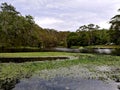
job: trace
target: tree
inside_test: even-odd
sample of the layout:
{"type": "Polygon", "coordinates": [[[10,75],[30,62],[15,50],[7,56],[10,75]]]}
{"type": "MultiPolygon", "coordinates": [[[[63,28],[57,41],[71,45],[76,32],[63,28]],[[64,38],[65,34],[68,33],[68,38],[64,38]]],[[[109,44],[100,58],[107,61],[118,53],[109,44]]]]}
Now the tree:
{"type": "Polygon", "coordinates": [[[76,30],[76,32],[85,31],[89,30],[87,29],[89,28],[85,25],[81,26],[80,25],[79,29],[76,30]]]}
{"type": "Polygon", "coordinates": [[[109,33],[108,30],[104,29],[98,29],[101,28],[97,25],[93,24],[87,24],[89,25],[84,25],[79,28],[79,30],[78,28],[76,32],[78,35],[78,40],[77,38],[78,42],[77,44],[80,46],[96,45],[101,45],[109,43],[110,39],[109,33]]]}
{"type": "Polygon", "coordinates": [[[34,32],[35,26],[35,24],[33,19],[32,16],[29,15],[25,17],[21,15],[20,14],[18,11],[16,11],[15,7],[10,4],[4,3],[2,3],[0,9],[1,7],[0,16],[0,31],[2,35],[1,34],[2,40],[1,39],[0,43],[6,43],[6,45],[13,46],[33,46],[38,43],[39,40],[34,33],[35,31],[34,32]]]}
{"type": "Polygon", "coordinates": [[[0,7],[3,12],[7,12],[12,14],[16,14],[16,15],[20,14],[17,10],[16,12],[16,8],[10,4],[9,5],[5,2],[6,3],[2,3],[1,7],[0,7]]]}
{"type": "Polygon", "coordinates": [[[101,30],[95,30],[93,33],[93,44],[96,45],[101,45],[109,43],[110,39],[108,30],[104,29],[99,29],[101,30]]]}
{"type": "Polygon", "coordinates": [[[70,48],[72,46],[77,46],[78,44],[78,37],[77,33],[73,32],[72,32],[68,34],[67,39],[67,47],[70,48]]]}
{"type": "MultiPolygon", "coordinates": [[[[88,25],[84,25],[79,27],[79,29],[78,28],[76,32],[80,33],[79,40],[81,38],[82,35],[84,37],[84,41],[86,37],[87,42],[83,41],[83,44],[80,44],[80,45],[93,45],[94,44],[94,37],[93,37],[93,33],[95,30],[99,30],[100,27],[98,25],[95,25],[95,24],[88,24],[88,25]],[[82,31],[87,31],[87,32],[82,32],[82,31]],[[88,43],[87,43],[88,42],[88,43]]],[[[82,40],[81,41],[82,41],[82,40]]]]}
{"type": "Polygon", "coordinates": [[[16,19],[17,15],[18,17],[20,13],[17,11],[16,10],[12,5],[6,3],[2,3],[0,7],[1,8],[0,11],[0,29],[2,33],[1,32],[2,35],[0,36],[3,36],[4,40],[5,41],[1,40],[1,43],[5,43],[3,42],[8,43],[10,44],[11,42],[11,40],[14,34],[13,35],[14,29],[14,27],[17,20],[16,19]]]}
{"type": "MultiPolygon", "coordinates": [[[[112,18],[110,22],[111,24],[110,30],[111,42],[115,43],[116,44],[120,45],[120,15],[116,15],[113,17],[112,18]]],[[[119,10],[120,12],[120,9],[119,10]]]]}
{"type": "Polygon", "coordinates": [[[90,39],[88,31],[80,31],[78,34],[78,45],[81,46],[88,46],[89,45],[89,41],[90,39]]]}

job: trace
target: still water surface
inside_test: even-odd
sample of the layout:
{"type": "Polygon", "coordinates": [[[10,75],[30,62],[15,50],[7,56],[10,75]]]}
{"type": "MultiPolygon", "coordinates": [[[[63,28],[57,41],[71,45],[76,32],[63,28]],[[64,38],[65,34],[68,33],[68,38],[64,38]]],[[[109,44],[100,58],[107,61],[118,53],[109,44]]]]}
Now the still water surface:
{"type": "Polygon", "coordinates": [[[34,77],[36,78],[33,78],[21,80],[19,84],[17,84],[13,90],[118,90],[116,85],[101,81],[97,80],[89,80],[78,78],[70,78],[56,77],[52,79],[48,80],[38,78],[34,77]]]}
{"type": "Polygon", "coordinates": [[[77,49],[63,48],[53,48],[49,50],[54,51],[68,52],[81,53],[89,53],[102,54],[116,55],[120,56],[120,49],[104,48],[89,48],[77,49]]]}

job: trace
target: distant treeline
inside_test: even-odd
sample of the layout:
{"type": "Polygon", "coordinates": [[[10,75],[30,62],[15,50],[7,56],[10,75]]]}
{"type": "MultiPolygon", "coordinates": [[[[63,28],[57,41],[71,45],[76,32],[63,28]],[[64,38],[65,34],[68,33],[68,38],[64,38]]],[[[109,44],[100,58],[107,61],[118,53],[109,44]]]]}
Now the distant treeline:
{"type": "MultiPolygon", "coordinates": [[[[109,22],[111,25],[109,29],[99,29],[101,28],[97,25],[91,24],[80,26],[79,29],[76,30],[76,32],[71,32],[67,37],[67,45],[68,47],[75,46],[82,46],[97,45],[110,45],[114,44],[116,45],[120,45],[120,15],[115,15],[115,16],[111,18],[110,22],[109,22]]],[[[117,10],[120,11],[120,9],[117,10]]]]}
{"type": "Polygon", "coordinates": [[[120,15],[117,15],[112,18],[110,22],[111,23],[111,27],[110,30],[104,29],[99,29],[101,28],[97,25],[92,24],[80,26],[78,30],[77,28],[76,32],[71,32],[59,31],[52,29],[44,29],[37,25],[34,20],[32,16],[30,15],[23,16],[20,12],[16,11],[15,7],[10,4],[4,3],[2,3],[0,9],[0,47],[4,48],[5,47],[32,47],[45,48],[62,46],[63,47],[79,46],[98,45],[102,45],[114,43],[115,44],[120,45],[120,15]]]}
{"type": "Polygon", "coordinates": [[[82,46],[97,45],[101,45],[110,44],[110,40],[111,42],[110,37],[110,36],[109,32],[110,34],[109,30],[105,29],[99,29],[98,25],[90,24],[88,25],[84,25],[79,28],[76,32],[71,32],[67,37],[67,43],[68,47],[75,46],[82,46]]]}

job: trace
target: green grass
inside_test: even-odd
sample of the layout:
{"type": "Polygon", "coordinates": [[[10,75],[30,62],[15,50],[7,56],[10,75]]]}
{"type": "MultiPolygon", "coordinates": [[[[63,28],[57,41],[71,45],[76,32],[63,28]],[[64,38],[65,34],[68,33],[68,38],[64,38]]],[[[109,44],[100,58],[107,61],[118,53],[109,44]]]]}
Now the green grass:
{"type": "Polygon", "coordinates": [[[91,46],[87,46],[84,48],[113,48],[120,49],[120,45],[95,45],[91,46]]]}
{"type": "MultiPolygon", "coordinates": [[[[26,73],[30,73],[31,74],[35,72],[36,71],[38,71],[46,69],[53,69],[61,67],[69,67],[75,65],[81,64],[92,65],[104,65],[115,66],[119,66],[120,64],[120,57],[118,56],[102,55],[85,54],[84,54],[78,54],[79,58],[80,59],[73,60],[57,61],[53,61],[37,62],[29,62],[17,64],[15,63],[0,63],[0,78],[2,78],[2,76],[6,77],[6,78],[10,76],[11,77],[13,76],[10,74],[14,74],[12,75],[14,76],[18,75],[22,73],[23,77],[27,75],[26,73]]],[[[58,55],[59,53],[54,54],[52,53],[49,55],[58,55]]],[[[66,53],[66,55],[72,55],[72,53],[66,53]]],[[[45,53],[44,55],[46,55],[45,53]]],[[[74,53],[73,54],[74,56],[74,53]]]]}
{"type": "Polygon", "coordinates": [[[61,52],[24,52],[20,53],[0,53],[0,57],[34,57],[47,56],[68,56],[75,55],[75,53],[71,53],[61,52]]]}
{"type": "Polygon", "coordinates": [[[101,55],[91,54],[83,55],[85,54],[79,56],[79,62],[82,64],[87,64],[100,65],[114,65],[112,66],[120,65],[120,56],[116,56],[106,55],[101,55]]]}
{"type": "Polygon", "coordinates": [[[105,66],[103,65],[118,67],[119,69],[120,61],[120,56],[103,55],[88,54],[72,53],[56,52],[42,52],[40,53],[12,53],[14,54],[8,53],[1,53],[0,56],[11,57],[9,56],[15,57],[22,56],[26,57],[31,56],[54,56],[58,55],[57,56],[65,55],[69,56],[68,55],[72,56],[75,55],[79,57],[79,59],[73,60],[54,61],[37,62],[33,62],[19,63],[20,64],[16,63],[0,63],[0,82],[8,80],[12,80],[16,78],[24,78],[32,76],[36,72],[40,72],[41,70],[50,69],[56,69],[62,67],[70,67],[75,65],[88,66],[89,66],[90,69],[91,67],[96,65],[97,66],[105,66]]]}

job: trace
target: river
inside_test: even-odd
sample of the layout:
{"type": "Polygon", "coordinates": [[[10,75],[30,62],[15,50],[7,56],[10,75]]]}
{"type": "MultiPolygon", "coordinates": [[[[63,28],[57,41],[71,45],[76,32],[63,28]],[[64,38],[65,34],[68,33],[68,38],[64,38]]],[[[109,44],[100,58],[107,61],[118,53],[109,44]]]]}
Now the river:
{"type": "Polygon", "coordinates": [[[49,80],[42,79],[38,78],[34,78],[26,79],[21,80],[21,82],[15,86],[16,87],[12,90],[118,90],[116,86],[117,85],[115,85],[111,83],[107,83],[102,81],[96,80],[90,80],[78,78],[66,78],[60,77],[57,77],[53,78],[49,80]]]}

